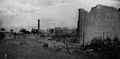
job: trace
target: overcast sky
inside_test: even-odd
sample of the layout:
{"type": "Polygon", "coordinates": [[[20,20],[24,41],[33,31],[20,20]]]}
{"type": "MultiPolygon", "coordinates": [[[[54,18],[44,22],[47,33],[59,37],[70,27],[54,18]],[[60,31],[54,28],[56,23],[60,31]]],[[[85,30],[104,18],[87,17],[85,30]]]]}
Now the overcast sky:
{"type": "Polygon", "coordinates": [[[44,29],[54,27],[67,27],[72,28],[76,27],[77,21],[78,16],[77,9],[82,8],[83,8],[88,11],[90,11],[91,7],[93,7],[97,5],[97,4],[101,4],[111,6],[117,7],[118,8],[120,4],[119,0],[0,0],[0,20],[1,26],[6,27],[4,28],[11,29],[11,28],[16,29],[25,28],[30,30],[32,28],[37,28],[37,19],[41,19],[41,28],[44,29]]]}

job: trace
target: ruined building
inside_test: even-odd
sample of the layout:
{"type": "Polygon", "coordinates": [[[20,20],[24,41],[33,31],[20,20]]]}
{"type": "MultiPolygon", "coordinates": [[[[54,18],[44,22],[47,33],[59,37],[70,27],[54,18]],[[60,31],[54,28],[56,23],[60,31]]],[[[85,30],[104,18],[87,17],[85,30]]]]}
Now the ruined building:
{"type": "Polygon", "coordinates": [[[79,39],[80,37],[80,42],[83,41],[83,38],[85,42],[89,42],[93,39],[91,38],[97,37],[101,37],[103,38],[110,37],[111,39],[117,36],[119,39],[120,37],[120,10],[117,9],[113,7],[101,5],[96,5],[98,6],[92,7],[90,12],[87,12],[87,11],[83,9],[81,9],[77,10],[79,11],[78,19],[78,23],[77,30],[79,39]]]}

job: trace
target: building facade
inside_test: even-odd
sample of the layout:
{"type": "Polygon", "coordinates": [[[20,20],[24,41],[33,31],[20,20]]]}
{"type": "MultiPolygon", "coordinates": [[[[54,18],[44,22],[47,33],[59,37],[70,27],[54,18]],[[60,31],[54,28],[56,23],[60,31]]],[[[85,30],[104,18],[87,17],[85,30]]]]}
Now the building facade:
{"type": "Polygon", "coordinates": [[[77,31],[79,35],[80,41],[80,42],[84,40],[84,42],[89,42],[95,37],[102,37],[103,39],[109,37],[112,39],[115,37],[116,37],[120,38],[120,11],[117,9],[113,7],[101,5],[96,5],[98,6],[92,7],[90,12],[87,12],[87,11],[83,9],[79,9],[78,12],[79,10],[78,22],[77,31]]]}

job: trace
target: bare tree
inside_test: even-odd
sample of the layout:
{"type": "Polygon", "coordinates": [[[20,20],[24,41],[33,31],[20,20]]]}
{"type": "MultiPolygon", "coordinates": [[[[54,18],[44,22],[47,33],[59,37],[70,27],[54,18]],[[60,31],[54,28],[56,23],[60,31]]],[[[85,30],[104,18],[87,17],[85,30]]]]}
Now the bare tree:
{"type": "Polygon", "coordinates": [[[0,31],[5,32],[7,30],[5,28],[1,28],[0,31]]]}
{"type": "Polygon", "coordinates": [[[9,31],[12,33],[15,31],[12,29],[9,31]]]}

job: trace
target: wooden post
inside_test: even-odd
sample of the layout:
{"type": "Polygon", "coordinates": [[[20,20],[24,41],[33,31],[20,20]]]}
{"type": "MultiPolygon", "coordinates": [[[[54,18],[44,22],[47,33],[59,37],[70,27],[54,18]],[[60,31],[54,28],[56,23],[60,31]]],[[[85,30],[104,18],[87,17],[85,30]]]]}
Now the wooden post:
{"type": "Polygon", "coordinates": [[[83,47],[85,44],[85,37],[84,39],[85,35],[85,31],[83,31],[83,47]]]}
{"type": "Polygon", "coordinates": [[[103,31],[103,36],[102,40],[104,40],[104,35],[105,33],[103,31]]]}

